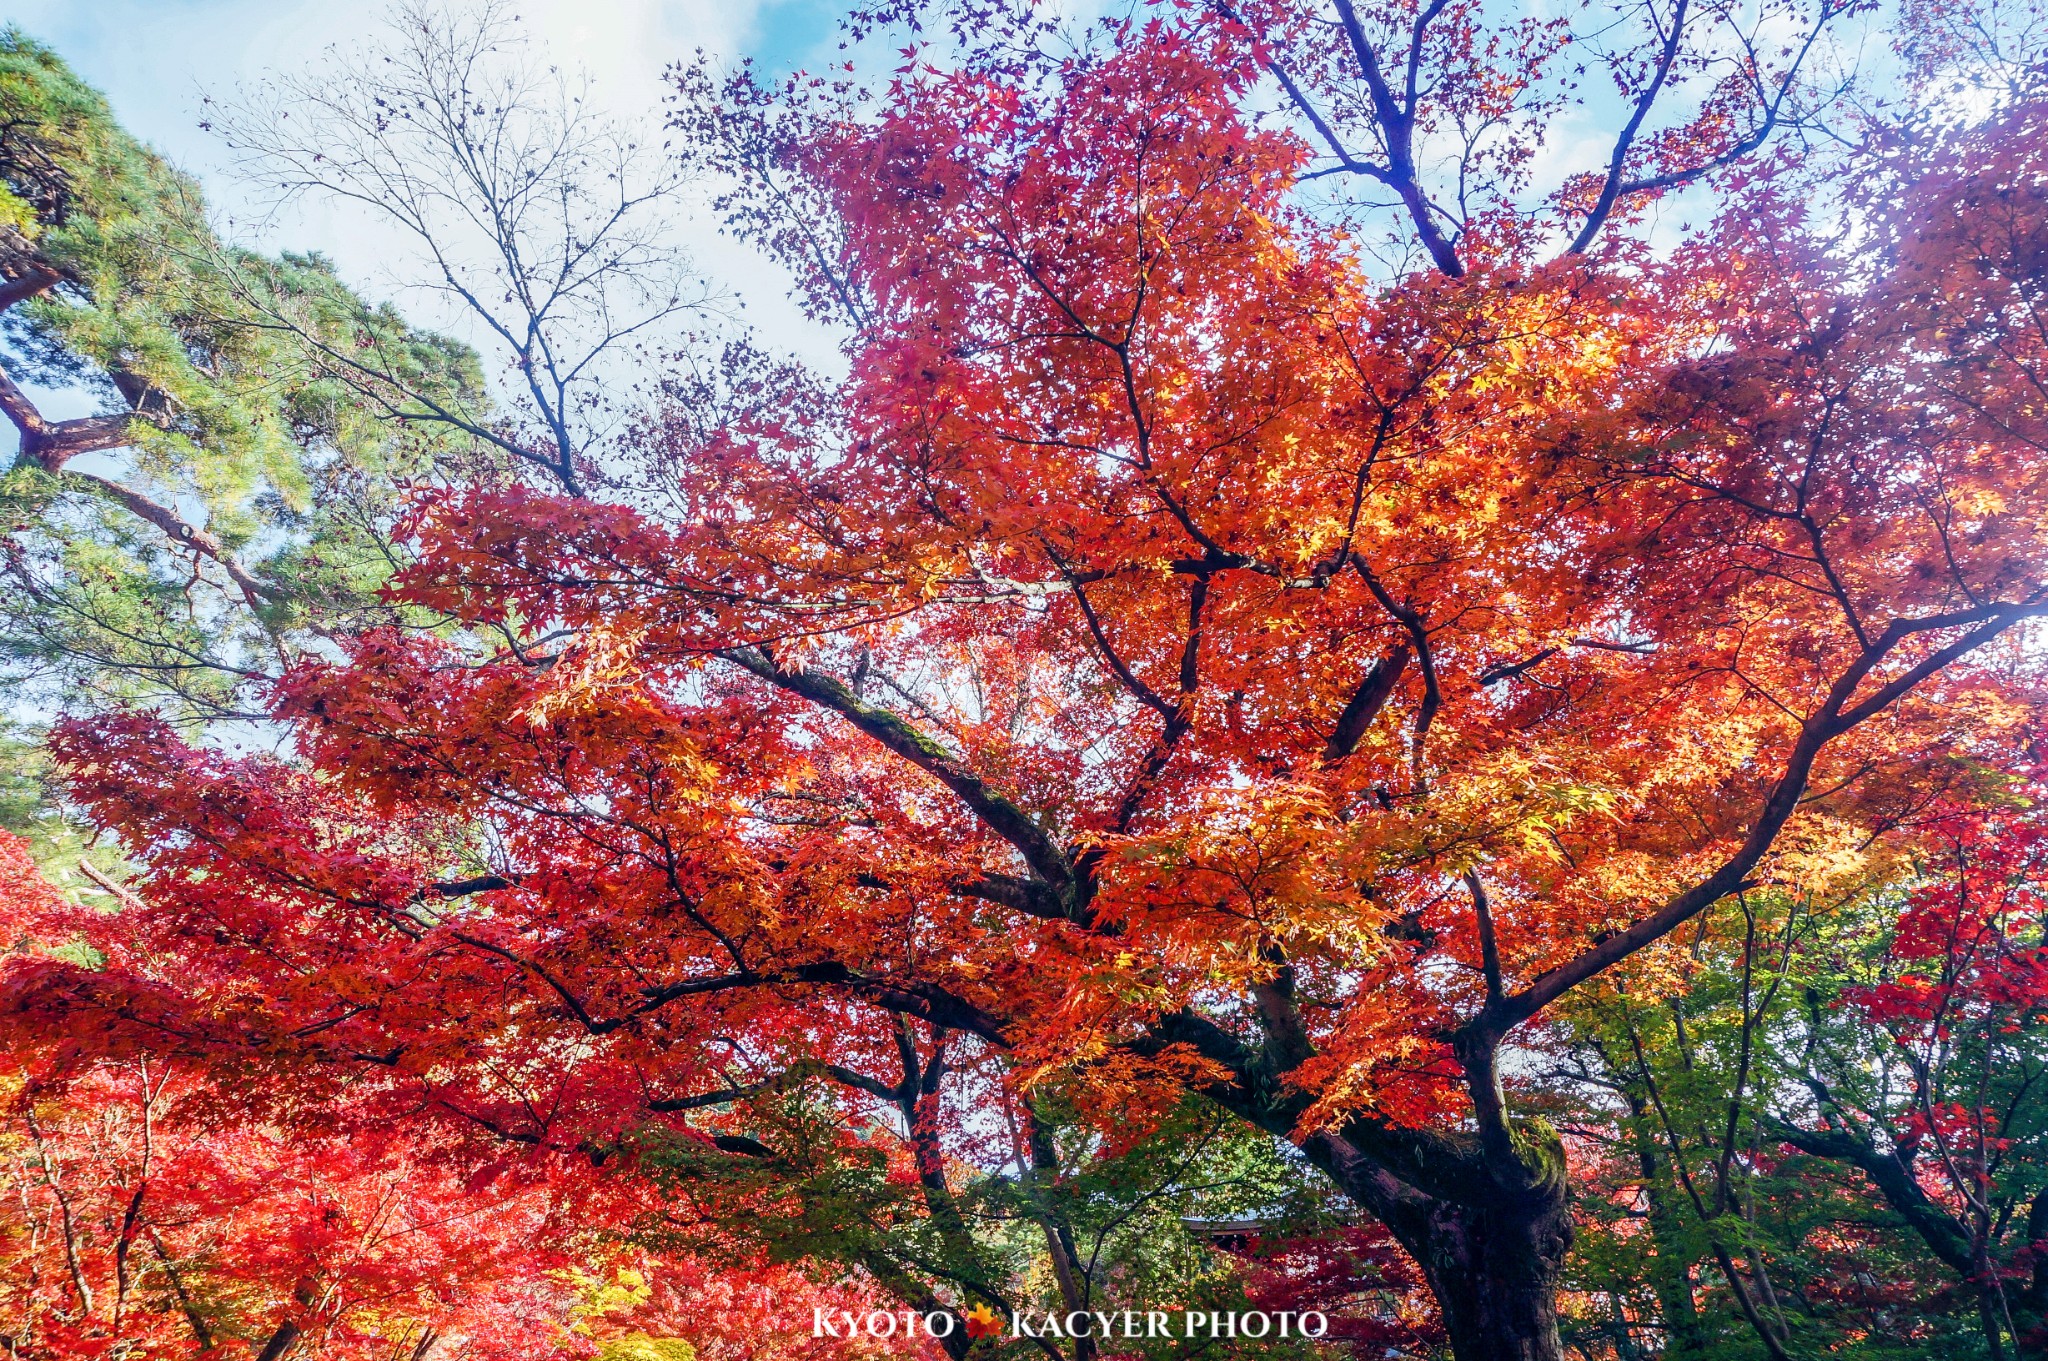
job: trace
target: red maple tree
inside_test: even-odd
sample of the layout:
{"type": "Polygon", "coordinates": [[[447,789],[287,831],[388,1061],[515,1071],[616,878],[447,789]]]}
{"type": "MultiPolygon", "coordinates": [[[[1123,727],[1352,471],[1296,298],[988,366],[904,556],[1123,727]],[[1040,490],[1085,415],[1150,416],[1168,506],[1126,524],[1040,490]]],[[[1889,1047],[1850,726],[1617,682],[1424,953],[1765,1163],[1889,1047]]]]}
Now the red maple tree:
{"type": "Polygon", "coordinates": [[[503,645],[384,633],[295,671],[275,698],[301,759],[229,758],[136,715],[73,722],[57,738],[78,798],[144,865],[132,950],[97,970],[45,960],[9,970],[10,1013],[53,1033],[176,1046],[320,1103],[340,1097],[383,1118],[608,1160],[655,1136],[768,1159],[748,1103],[812,1080],[922,1108],[895,1065],[1010,1084],[1064,1082],[1108,1124],[1196,1092],[1299,1148],[1413,1256],[1458,1357],[1553,1358],[1572,1178],[1556,1131],[1526,1114],[1502,1049],[1572,987],[1618,967],[1658,976],[1661,941],[1740,888],[1813,886],[1899,851],[1906,815],[2012,761],[2038,716],[2038,654],[2019,640],[2048,608],[2040,104],[1860,161],[1746,163],[1781,119],[1771,81],[1712,85],[1697,117],[1635,140],[1666,79],[1712,66],[1636,49],[1630,120],[1608,169],[1517,207],[1531,150],[1494,152],[1489,192],[1454,213],[1430,198],[1415,148],[1491,98],[1484,77],[1507,61],[1476,6],[1391,7],[1364,22],[1345,4],[1328,30],[1294,11],[1198,12],[1122,28],[1066,62],[1020,68],[1003,53],[903,73],[871,118],[810,111],[752,125],[808,219],[752,221],[806,264],[812,297],[853,317],[846,380],[810,387],[738,350],[709,387],[679,388],[638,469],[587,468],[573,492],[510,484],[426,494],[408,528],[417,558],[396,591],[503,645]],[[1426,267],[1387,278],[1297,195],[1320,150],[1399,198],[1426,267]],[[1363,72],[1378,152],[1262,127],[1246,110],[1274,82],[1306,117],[1341,71],[1363,72]],[[1709,222],[1651,251],[1648,208],[1691,182],[1719,194],[1709,222]],[[1809,214],[1859,173],[1854,250],[1809,214]]]}

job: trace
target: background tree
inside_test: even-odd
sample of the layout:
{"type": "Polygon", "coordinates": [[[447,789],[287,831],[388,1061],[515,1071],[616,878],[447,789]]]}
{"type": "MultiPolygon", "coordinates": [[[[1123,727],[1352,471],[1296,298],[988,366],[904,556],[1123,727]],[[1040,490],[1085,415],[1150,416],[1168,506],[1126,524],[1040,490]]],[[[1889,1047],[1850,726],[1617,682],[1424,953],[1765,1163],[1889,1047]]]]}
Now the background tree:
{"type": "Polygon", "coordinates": [[[355,298],[317,257],[268,260],[226,248],[212,234],[197,187],[120,129],[97,93],[80,84],[56,56],[12,29],[0,42],[7,133],[0,155],[9,225],[1,268],[15,376],[53,388],[77,388],[111,408],[105,414],[52,420],[11,376],[0,394],[20,441],[7,489],[11,505],[9,643],[15,665],[47,668],[54,680],[131,698],[175,697],[189,704],[232,709],[234,688],[288,637],[391,617],[368,598],[390,563],[365,542],[366,519],[380,513],[372,486],[424,468],[432,446],[370,409],[300,346],[265,331],[237,295],[256,274],[271,305],[295,307],[329,335],[386,347],[416,385],[451,392],[478,391],[474,356],[355,298]]]}
{"type": "Polygon", "coordinates": [[[2048,1182],[2042,1156],[2048,1113],[2043,1107],[2039,914],[2043,845],[2035,789],[2022,785],[2005,808],[1949,811],[1931,827],[1925,878],[1888,926],[1865,975],[1844,980],[1839,1000],[1807,994],[1796,1081],[1805,1098],[1791,1115],[1768,1116],[1769,1129],[1793,1148],[1868,1178],[1889,1210],[1955,1280],[1958,1295],[1976,1307],[1992,1355],[2003,1354],[2002,1336],[2029,1350],[2041,1347],[2048,1288],[2042,1261],[2048,1250],[2048,1182]]]}
{"type": "Polygon", "coordinates": [[[460,453],[433,433],[392,424],[298,339],[265,327],[250,298],[303,317],[308,331],[340,344],[375,344],[412,386],[445,394],[481,394],[474,355],[356,297],[318,257],[265,258],[224,245],[212,232],[198,188],[120,127],[101,98],[35,41],[12,29],[0,35],[0,208],[7,222],[0,240],[0,332],[7,346],[0,401],[19,439],[0,491],[6,534],[0,577],[0,670],[11,690],[0,754],[4,826],[29,837],[58,880],[106,902],[98,876],[115,867],[104,852],[90,856],[50,782],[39,738],[54,703],[156,703],[187,720],[249,713],[253,688],[319,635],[407,618],[373,596],[394,564],[387,529],[395,483],[460,453]],[[59,420],[44,413],[52,405],[99,405],[102,413],[59,420]]]}
{"type": "Polygon", "coordinates": [[[1634,1315],[1667,1355],[2035,1354],[2041,1345],[2037,1272],[2044,1221],[2032,1211],[2048,1173],[2041,1154],[2040,1016],[2036,999],[2038,803],[2021,783],[1987,805],[1930,809],[1910,889],[1880,880],[1835,903],[1774,903],[1748,898],[1733,931],[1694,942],[1692,976],[1682,990],[1643,998],[1618,989],[1592,999],[1578,1018],[1584,1081],[1613,1092],[1622,1120],[1593,1134],[1615,1145],[1605,1175],[1611,1214],[1591,1218],[1587,1280],[1608,1272],[1603,1290],[1656,1296],[1634,1315]]]}
{"type": "Polygon", "coordinates": [[[490,0],[465,14],[426,4],[398,6],[388,16],[392,41],[374,50],[335,51],[304,72],[279,73],[232,102],[213,105],[209,122],[240,155],[249,182],[270,188],[280,204],[308,199],[354,211],[374,229],[392,231],[423,267],[405,280],[500,358],[506,368],[489,404],[421,384],[401,353],[373,344],[338,342],[258,288],[245,300],[317,350],[340,378],[377,400],[387,416],[409,427],[458,432],[536,469],[577,495],[638,412],[628,396],[635,381],[676,340],[672,322],[705,309],[717,296],[691,273],[675,232],[688,178],[681,166],[596,109],[588,86],[531,52],[508,5],[490,0]]]}

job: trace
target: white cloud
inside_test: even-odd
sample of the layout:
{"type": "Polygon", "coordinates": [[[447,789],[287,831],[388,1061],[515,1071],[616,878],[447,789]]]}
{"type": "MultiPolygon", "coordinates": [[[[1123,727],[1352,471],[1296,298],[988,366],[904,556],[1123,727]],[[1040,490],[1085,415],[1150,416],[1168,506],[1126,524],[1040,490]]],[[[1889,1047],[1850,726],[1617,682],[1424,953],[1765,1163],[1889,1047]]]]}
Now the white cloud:
{"type": "MultiPolygon", "coordinates": [[[[12,0],[8,20],[55,49],[87,80],[106,93],[123,125],[199,178],[227,234],[261,250],[317,250],[335,259],[347,279],[374,296],[393,296],[417,315],[422,304],[397,286],[411,269],[395,237],[361,217],[314,204],[273,218],[264,213],[261,192],[234,180],[231,152],[202,127],[205,96],[223,97],[271,72],[317,63],[329,48],[349,50],[373,35],[386,7],[360,0],[12,0]]],[[[809,53],[829,29],[807,5],[764,0],[518,0],[515,13],[552,64],[588,73],[600,105],[621,119],[644,124],[652,141],[659,141],[667,67],[702,48],[730,63],[753,51],[809,53]]],[[[704,274],[741,289],[751,319],[773,341],[814,356],[830,349],[784,297],[780,274],[748,248],[717,234],[714,222],[698,212],[676,226],[704,274]]],[[[432,324],[450,324],[452,317],[421,317],[432,324]]]]}

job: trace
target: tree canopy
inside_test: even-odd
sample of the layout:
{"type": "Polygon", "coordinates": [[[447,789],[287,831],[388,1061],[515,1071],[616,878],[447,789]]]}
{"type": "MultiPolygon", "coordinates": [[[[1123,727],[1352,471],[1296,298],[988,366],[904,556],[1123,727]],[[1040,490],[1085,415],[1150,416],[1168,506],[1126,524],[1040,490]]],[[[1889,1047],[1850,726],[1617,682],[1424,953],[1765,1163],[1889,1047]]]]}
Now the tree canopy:
{"type": "MultiPolygon", "coordinates": [[[[1901,12],[1886,99],[1843,62],[1853,8],[1596,7],[1594,20],[1505,19],[1478,4],[1176,6],[1069,28],[1031,8],[907,6],[854,15],[854,31],[923,34],[879,85],[679,68],[674,131],[734,230],[762,245],[843,342],[844,372],[810,372],[749,336],[677,359],[628,435],[579,444],[542,413],[500,428],[487,476],[452,467],[404,489],[379,611],[290,658],[257,694],[281,752],[229,750],[134,705],[67,717],[49,743],[83,818],[117,835],[136,872],[118,914],[38,906],[0,980],[1,1011],[39,1061],[180,1062],[266,1130],[390,1129],[488,1183],[515,1164],[623,1239],[699,1263],[791,1266],[925,1314],[1316,1298],[1351,1320],[1347,1346],[1472,1358],[1895,1354],[1895,1344],[1998,1357],[2048,1346],[2048,1169],[2038,1161],[2040,632],[2048,608],[2047,102],[2009,46],[2039,34],[1937,6],[1901,12]],[[1599,158],[1554,177],[1554,128],[1570,109],[1610,120],[1599,158]]],[[[1098,1338],[953,1335],[944,1352],[1109,1356],[1098,1338]]],[[[387,428],[463,428],[393,401],[387,428]]]]}

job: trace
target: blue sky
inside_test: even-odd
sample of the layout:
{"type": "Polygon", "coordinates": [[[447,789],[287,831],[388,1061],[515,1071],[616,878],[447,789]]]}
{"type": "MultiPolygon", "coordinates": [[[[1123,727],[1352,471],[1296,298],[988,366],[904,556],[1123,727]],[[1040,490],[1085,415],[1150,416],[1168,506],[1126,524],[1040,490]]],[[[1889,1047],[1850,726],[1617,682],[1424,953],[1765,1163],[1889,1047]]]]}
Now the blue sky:
{"type": "MultiPolygon", "coordinates": [[[[197,127],[199,98],[316,54],[321,47],[362,37],[383,8],[372,0],[7,0],[0,14],[60,51],[77,70],[105,92],[129,126],[195,170],[204,171],[216,152],[197,127]]],[[[521,0],[517,12],[554,54],[586,67],[620,96],[656,93],[662,67],[702,46],[723,57],[749,56],[777,70],[827,61],[836,44],[835,22],[843,7],[831,0],[521,0]]]]}
{"type": "MultiPolygon", "coordinates": [[[[309,213],[261,223],[228,173],[230,158],[216,138],[201,129],[201,101],[206,94],[225,95],[271,71],[309,63],[330,45],[351,46],[372,32],[385,7],[376,0],[0,0],[0,16],[53,47],[85,78],[104,92],[127,128],[198,176],[228,231],[252,246],[325,250],[357,281],[375,292],[378,268],[349,224],[309,213]]],[[[839,0],[517,0],[516,12],[552,62],[589,71],[604,102],[622,116],[659,122],[665,66],[704,48],[727,62],[746,56],[773,70],[822,65],[836,53],[839,0]]]]}

